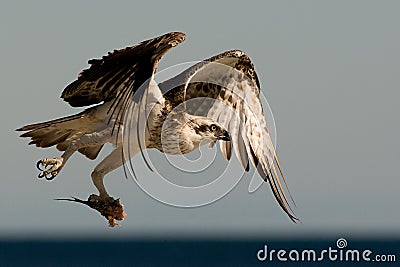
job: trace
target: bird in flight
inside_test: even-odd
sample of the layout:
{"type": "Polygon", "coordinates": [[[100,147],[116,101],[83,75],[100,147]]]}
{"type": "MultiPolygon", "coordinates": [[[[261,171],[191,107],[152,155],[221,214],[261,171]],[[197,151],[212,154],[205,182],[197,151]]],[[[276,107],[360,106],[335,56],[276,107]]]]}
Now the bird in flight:
{"type": "Polygon", "coordinates": [[[188,153],[205,144],[212,146],[218,141],[223,155],[229,161],[233,150],[244,169],[248,171],[252,162],[264,181],[269,183],[275,198],[282,209],[293,222],[298,222],[290,203],[294,203],[287,186],[264,116],[260,98],[260,84],[252,62],[246,54],[239,50],[227,51],[195,64],[174,77],[161,83],[157,83],[154,78],[160,59],[170,50],[185,40],[185,34],[180,32],[171,32],[129,47],[111,52],[99,59],[88,60],[90,67],[79,74],[77,79],[68,85],[62,93],[61,98],[74,107],[90,107],[77,114],[49,121],[24,126],[16,130],[25,132],[20,136],[31,138],[30,143],[43,148],[54,146],[63,153],[60,157],[40,159],[36,167],[41,171],[38,177],[50,180],[57,176],[76,150],[91,160],[95,160],[105,143],[114,144],[114,150],[97,165],[91,174],[92,180],[100,195],[91,195],[87,201],[74,198],[69,200],[83,203],[97,210],[109,220],[110,226],[116,225],[115,220],[122,220],[126,214],[121,203],[110,196],[105,187],[103,181],[105,175],[123,165],[138,153],[143,153],[144,149],[155,148],[163,153],[176,155],[188,153]]]}

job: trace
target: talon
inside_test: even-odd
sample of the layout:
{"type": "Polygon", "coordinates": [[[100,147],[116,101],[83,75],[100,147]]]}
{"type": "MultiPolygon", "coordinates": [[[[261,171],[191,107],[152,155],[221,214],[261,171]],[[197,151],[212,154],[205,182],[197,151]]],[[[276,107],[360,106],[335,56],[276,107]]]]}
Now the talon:
{"type": "Polygon", "coordinates": [[[48,178],[47,175],[45,176],[46,180],[50,181],[54,179],[55,178],[57,174],[54,174],[54,172],[49,173],[50,176],[48,178]]]}
{"type": "Polygon", "coordinates": [[[44,171],[38,174],[38,178],[44,178],[49,181],[54,179],[58,173],[56,171],[49,173],[46,171],[44,171]]]}
{"type": "MultiPolygon", "coordinates": [[[[45,165],[44,165],[42,160],[39,160],[36,165],[37,168],[41,171],[45,170],[40,167],[43,166],[45,167],[45,165]]],[[[41,178],[40,176],[39,178],[41,178]]]]}
{"type": "Polygon", "coordinates": [[[38,178],[44,178],[49,181],[54,179],[57,176],[61,169],[63,164],[62,165],[63,159],[61,158],[54,158],[52,159],[43,159],[38,161],[36,165],[36,166],[41,172],[38,176],[38,178]],[[46,167],[51,166],[48,168],[46,167]]]}

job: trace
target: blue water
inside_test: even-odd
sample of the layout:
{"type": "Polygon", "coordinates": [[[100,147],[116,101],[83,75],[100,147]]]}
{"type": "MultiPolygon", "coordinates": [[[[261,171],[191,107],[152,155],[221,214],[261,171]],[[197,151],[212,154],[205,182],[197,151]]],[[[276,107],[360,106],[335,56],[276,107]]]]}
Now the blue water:
{"type": "Polygon", "coordinates": [[[199,266],[400,266],[400,240],[348,240],[347,249],[371,250],[373,253],[370,258],[378,254],[395,255],[396,262],[356,261],[331,261],[325,258],[322,262],[306,261],[297,262],[289,260],[285,262],[280,261],[275,257],[271,260],[259,261],[256,253],[266,245],[269,251],[273,249],[277,251],[283,249],[288,253],[292,250],[312,249],[319,252],[330,247],[337,249],[336,240],[228,240],[156,240],[133,240],[112,242],[103,240],[95,241],[47,240],[32,240],[30,241],[0,241],[0,266],[188,266],[192,267],[199,266]]]}

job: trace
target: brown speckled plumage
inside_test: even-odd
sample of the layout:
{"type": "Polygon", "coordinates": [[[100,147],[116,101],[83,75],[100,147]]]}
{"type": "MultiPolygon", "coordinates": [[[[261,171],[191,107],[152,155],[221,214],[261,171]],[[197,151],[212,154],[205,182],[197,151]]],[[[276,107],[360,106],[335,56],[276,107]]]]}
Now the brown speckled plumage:
{"type": "Polygon", "coordinates": [[[162,90],[166,99],[174,106],[186,101],[186,106],[189,113],[214,118],[230,131],[232,138],[231,142],[221,142],[220,147],[227,160],[231,157],[232,145],[244,169],[249,170],[249,160],[253,163],[264,180],[269,182],[273,193],[279,204],[292,221],[296,222],[297,218],[293,214],[291,206],[289,202],[294,200],[286,198],[287,186],[280,166],[276,152],[270,137],[260,99],[260,84],[252,62],[246,54],[239,50],[231,50],[212,57],[197,64],[171,79],[159,85],[162,90]],[[194,98],[200,100],[191,102],[194,98]],[[173,87],[173,83],[180,86],[173,87]]]}

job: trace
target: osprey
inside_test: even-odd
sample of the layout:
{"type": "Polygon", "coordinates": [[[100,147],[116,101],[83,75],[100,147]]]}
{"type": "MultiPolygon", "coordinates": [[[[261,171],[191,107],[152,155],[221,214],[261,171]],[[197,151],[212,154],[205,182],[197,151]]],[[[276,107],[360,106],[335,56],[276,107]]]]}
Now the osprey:
{"type": "Polygon", "coordinates": [[[186,154],[204,144],[212,145],[219,140],[221,150],[226,159],[231,159],[232,147],[245,170],[249,171],[249,159],[264,180],[268,182],[278,203],[292,221],[297,222],[282,185],[287,188],[279,161],[268,130],[260,100],[260,85],[253,64],[247,55],[239,50],[226,51],[192,66],[173,78],[159,84],[153,79],[160,59],[171,49],[186,39],[184,33],[172,32],[120,50],[115,50],[102,58],[89,60],[90,67],[79,74],[77,79],[67,86],[60,96],[73,107],[93,106],[75,115],[21,127],[16,131],[26,131],[20,136],[32,138],[30,143],[42,148],[54,146],[59,150],[64,152],[60,157],[40,159],[36,165],[40,171],[39,178],[52,179],[58,175],[70,157],[77,151],[92,160],[96,158],[105,143],[114,143],[114,150],[99,163],[92,172],[91,177],[100,195],[91,195],[87,201],[76,199],[65,199],[84,203],[99,211],[109,219],[111,227],[116,224],[114,219],[121,220],[125,214],[119,201],[109,196],[103,182],[104,176],[147,148],[155,148],[163,153],[172,154],[186,154]],[[188,104],[195,99],[202,100],[188,104]]]}

